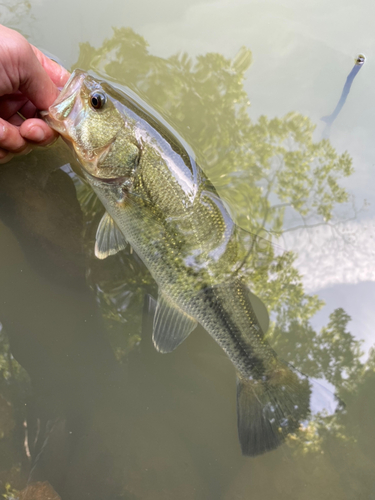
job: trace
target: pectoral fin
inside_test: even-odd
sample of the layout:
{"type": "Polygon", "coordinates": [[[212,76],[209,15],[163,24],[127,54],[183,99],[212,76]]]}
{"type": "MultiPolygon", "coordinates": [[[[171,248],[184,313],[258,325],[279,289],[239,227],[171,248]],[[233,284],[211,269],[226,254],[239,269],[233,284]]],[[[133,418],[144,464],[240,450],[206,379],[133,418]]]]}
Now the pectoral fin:
{"type": "Polygon", "coordinates": [[[187,314],[169,299],[159,292],[158,302],[154,318],[153,327],[153,342],[157,350],[162,353],[171,352],[183,342],[197,325],[197,321],[192,317],[187,314]]]}
{"type": "Polygon", "coordinates": [[[97,258],[102,259],[115,254],[126,247],[127,242],[124,236],[110,215],[106,212],[103,216],[99,224],[96,235],[95,254],[97,258]]]}
{"type": "Polygon", "coordinates": [[[151,335],[152,335],[153,329],[153,324],[157,303],[156,299],[149,294],[146,294],[144,298],[143,310],[142,317],[142,339],[147,339],[148,342],[151,335]]]}

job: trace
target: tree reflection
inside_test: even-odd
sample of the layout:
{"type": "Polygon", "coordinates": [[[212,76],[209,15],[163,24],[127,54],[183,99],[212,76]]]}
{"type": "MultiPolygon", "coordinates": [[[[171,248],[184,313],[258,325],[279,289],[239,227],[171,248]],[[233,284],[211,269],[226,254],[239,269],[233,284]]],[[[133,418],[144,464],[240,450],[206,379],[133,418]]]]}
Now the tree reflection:
{"type": "MultiPolygon", "coordinates": [[[[335,220],[337,208],[349,202],[348,194],[339,181],[354,172],[349,154],[338,154],[328,140],[313,141],[314,125],[308,118],[296,113],[273,119],[262,116],[254,122],[250,117],[248,96],[243,87],[245,72],[251,64],[251,52],[243,47],[232,61],[215,52],[192,59],[185,53],[162,59],[150,54],[146,40],[131,29],[114,29],[114,35],[97,49],[86,43],[81,45],[79,58],[74,67],[92,70],[118,84],[125,84],[164,116],[191,145],[208,176],[231,206],[238,225],[256,234],[265,228],[270,234],[280,234],[300,225],[307,227],[335,220]]],[[[311,318],[324,304],[318,297],[305,293],[301,276],[294,265],[296,257],[292,252],[282,252],[266,242],[261,263],[256,252],[250,255],[245,268],[252,290],[266,303],[273,321],[267,336],[279,356],[310,376],[325,379],[335,387],[339,395],[346,403],[346,412],[330,417],[318,415],[303,425],[297,436],[289,436],[287,453],[298,456],[301,470],[316,470],[324,456],[324,470],[321,474],[328,479],[340,462],[351,455],[354,466],[344,487],[338,480],[331,491],[338,497],[346,490],[344,498],[354,498],[355,487],[349,479],[361,473],[370,484],[369,470],[374,466],[375,448],[372,418],[375,401],[369,399],[375,379],[375,355],[372,351],[367,361],[363,361],[359,343],[348,331],[349,315],[342,309],[333,310],[326,326],[317,333],[311,325],[311,318]]],[[[139,346],[147,351],[147,359],[162,364],[173,363],[174,355],[164,357],[146,350],[151,338],[142,338],[141,314],[145,293],[157,290],[146,268],[129,248],[104,261],[96,259],[93,252],[96,229],[103,211],[95,196],[77,175],[72,174],[84,219],[84,253],[87,260],[87,280],[95,292],[117,360],[127,361],[134,371],[134,385],[148,391],[138,364],[139,346]]],[[[137,472],[117,440],[119,430],[124,424],[123,408],[118,401],[119,393],[112,387],[104,399],[107,403],[102,423],[94,422],[93,429],[108,441],[106,451],[116,463],[113,467],[117,491],[122,488],[121,499],[133,494],[128,481],[137,491],[132,498],[160,498],[154,490],[151,497],[137,482],[137,472]],[[122,467],[133,472],[122,478],[122,467]]],[[[249,483],[247,466],[228,499],[245,493],[257,479],[252,475],[249,483]]],[[[293,498],[286,486],[294,481],[289,470],[278,486],[281,498],[293,498]]],[[[178,447],[171,446],[169,467],[181,449],[184,457],[194,456],[194,452],[182,445],[178,436],[178,447]]],[[[165,432],[165,414],[151,424],[165,432]]],[[[13,432],[11,427],[0,419],[0,435],[13,432]]],[[[100,443],[87,444],[86,453],[99,453],[100,443]]],[[[168,385],[171,374],[160,372],[160,386],[168,385]]],[[[264,461],[251,462],[260,479],[264,461]]],[[[7,350],[0,352],[0,371],[7,362],[7,350]]],[[[8,370],[9,380],[18,381],[21,372],[8,370]]],[[[132,442],[133,421],[128,419],[127,438],[132,442]]],[[[66,246],[61,242],[60,253],[67,259],[66,246]]],[[[141,412],[141,422],[149,422],[141,412]]],[[[211,425],[208,421],[206,429],[208,437],[211,425]]],[[[223,454],[216,442],[214,450],[223,454]]],[[[77,367],[76,377],[83,376],[77,367]]],[[[82,275],[82,260],[78,267],[82,275]]],[[[251,238],[245,231],[244,238],[251,238]]]]}
{"type": "MultiPolygon", "coordinates": [[[[284,220],[296,218],[305,226],[330,221],[335,215],[335,209],[349,201],[348,193],[338,182],[353,173],[352,161],[348,153],[338,154],[328,140],[314,142],[313,137],[315,126],[307,117],[292,112],[281,118],[269,119],[263,115],[254,123],[248,112],[250,103],[243,87],[245,73],[251,64],[251,51],[242,47],[233,60],[215,53],[197,57],[194,61],[186,54],[178,54],[164,60],[150,54],[146,40],[129,28],[114,29],[113,36],[96,49],[87,43],[81,45],[80,55],[74,68],[91,69],[116,83],[125,84],[161,113],[191,145],[206,173],[230,205],[238,224],[245,229],[256,232],[265,228],[272,233],[279,234],[286,230],[284,220]]],[[[335,311],[331,316],[329,325],[318,335],[312,328],[308,321],[324,305],[317,297],[305,294],[299,273],[294,266],[295,256],[290,251],[280,254],[267,244],[265,260],[259,265],[253,265],[257,256],[251,255],[246,269],[252,288],[264,301],[275,317],[274,326],[269,333],[273,343],[286,359],[313,376],[323,376],[340,386],[340,372],[355,364],[359,358],[357,343],[348,343],[344,359],[337,365],[342,353],[332,339],[337,334],[343,343],[345,336],[341,326],[350,319],[341,311],[335,311]],[[335,377],[331,377],[333,359],[335,367],[335,377]],[[286,343],[290,351],[284,353],[286,343]],[[301,349],[294,348],[300,343],[301,349]]],[[[87,197],[90,190],[82,185],[80,197],[90,219],[97,209],[92,210],[87,197]]]]}
{"type": "Polygon", "coordinates": [[[194,61],[186,54],[180,54],[163,60],[149,54],[146,41],[130,29],[114,29],[114,36],[97,49],[82,43],[80,56],[74,68],[92,69],[105,77],[128,86],[154,107],[171,123],[193,148],[209,177],[219,189],[232,202],[239,224],[248,229],[260,225],[274,231],[282,231],[286,208],[292,208],[301,221],[330,221],[335,205],[348,201],[348,195],[337,181],[352,174],[352,161],[347,152],[339,156],[328,140],[314,142],[312,137],[315,126],[307,117],[292,112],[281,118],[269,119],[262,115],[256,123],[251,120],[248,110],[250,104],[248,96],[243,87],[245,72],[251,64],[251,52],[243,47],[233,60],[212,53],[200,56],[194,61]]]}

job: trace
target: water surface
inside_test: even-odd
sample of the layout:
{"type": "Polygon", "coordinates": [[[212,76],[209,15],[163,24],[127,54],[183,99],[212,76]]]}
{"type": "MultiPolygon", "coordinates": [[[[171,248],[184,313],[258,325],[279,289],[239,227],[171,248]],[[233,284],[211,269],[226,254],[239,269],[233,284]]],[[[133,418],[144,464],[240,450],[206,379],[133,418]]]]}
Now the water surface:
{"type": "Polygon", "coordinates": [[[329,419],[313,417],[279,449],[256,458],[242,458],[236,432],[235,374],[232,366],[215,342],[199,327],[173,354],[161,355],[152,348],[150,325],[141,320],[145,294],[156,294],[156,286],[144,266],[129,248],[103,262],[93,256],[96,227],[104,210],[76,174],[80,169],[63,143],[16,159],[0,169],[0,489],[6,498],[46,498],[47,481],[56,498],[69,499],[263,499],[375,499],[375,396],[374,314],[372,305],[374,293],[374,117],[375,41],[371,24],[373,5],[365,0],[344,8],[338,1],[299,5],[295,0],[266,3],[232,1],[142,2],[53,1],[1,2],[0,21],[20,31],[33,43],[55,54],[69,68],[92,70],[115,83],[128,86],[172,124],[194,150],[201,165],[228,204],[237,222],[248,231],[267,230],[281,251],[271,251],[263,266],[250,270],[251,286],[270,310],[272,322],[267,338],[279,355],[338,394],[346,403],[346,410],[329,419]],[[368,60],[355,79],[346,102],[331,128],[329,140],[322,141],[323,117],[333,112],[356,56],[362,51],[368,60]]]}

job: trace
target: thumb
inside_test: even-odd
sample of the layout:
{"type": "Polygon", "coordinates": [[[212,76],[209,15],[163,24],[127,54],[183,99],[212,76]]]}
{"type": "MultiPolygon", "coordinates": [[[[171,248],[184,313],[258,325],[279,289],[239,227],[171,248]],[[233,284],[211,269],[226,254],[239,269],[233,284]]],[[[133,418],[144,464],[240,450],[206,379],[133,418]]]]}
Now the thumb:
{"type": "Polygon", "coordinates": [[[54,101],[58,94],[58,90],[50,77],[42,65],[29,42],[19,33],[4,26],[0,25],[0,95],[13,93],[20,91],[39,109],[47,109],[54,101]]]}
{"type": "Polygon", "coordinates": [[[21,55],[19,74],[20,82],[19,90],[40,110],[45,110],[49,108],[58,96],[59,92],[49,75],[42,65],[30,44],[27,43],[29,47],[23,49],[25,53],[21,55]]]}
{"type": "Polygon", "coordinates": [[[31,45],[33,51],[40,63],[51,79],[56,86],[60,88],[64,86],[70,77],[70,73],[62,66],[48,57],[42,52],[37,48],[31,45]]]}

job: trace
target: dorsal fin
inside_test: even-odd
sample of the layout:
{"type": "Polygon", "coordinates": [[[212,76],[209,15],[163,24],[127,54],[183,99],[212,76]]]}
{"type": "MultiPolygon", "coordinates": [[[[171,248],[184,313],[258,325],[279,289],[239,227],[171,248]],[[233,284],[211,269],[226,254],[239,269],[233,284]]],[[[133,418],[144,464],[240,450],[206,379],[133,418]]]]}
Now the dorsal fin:
{"type": "Polygon", "coordinates": [[[266,307],[262,300],[254,294],[247,288],[247,294],[252,306],[254,312],[264,335],[266,333],[269,327],[269,315],[266,307]]]}

